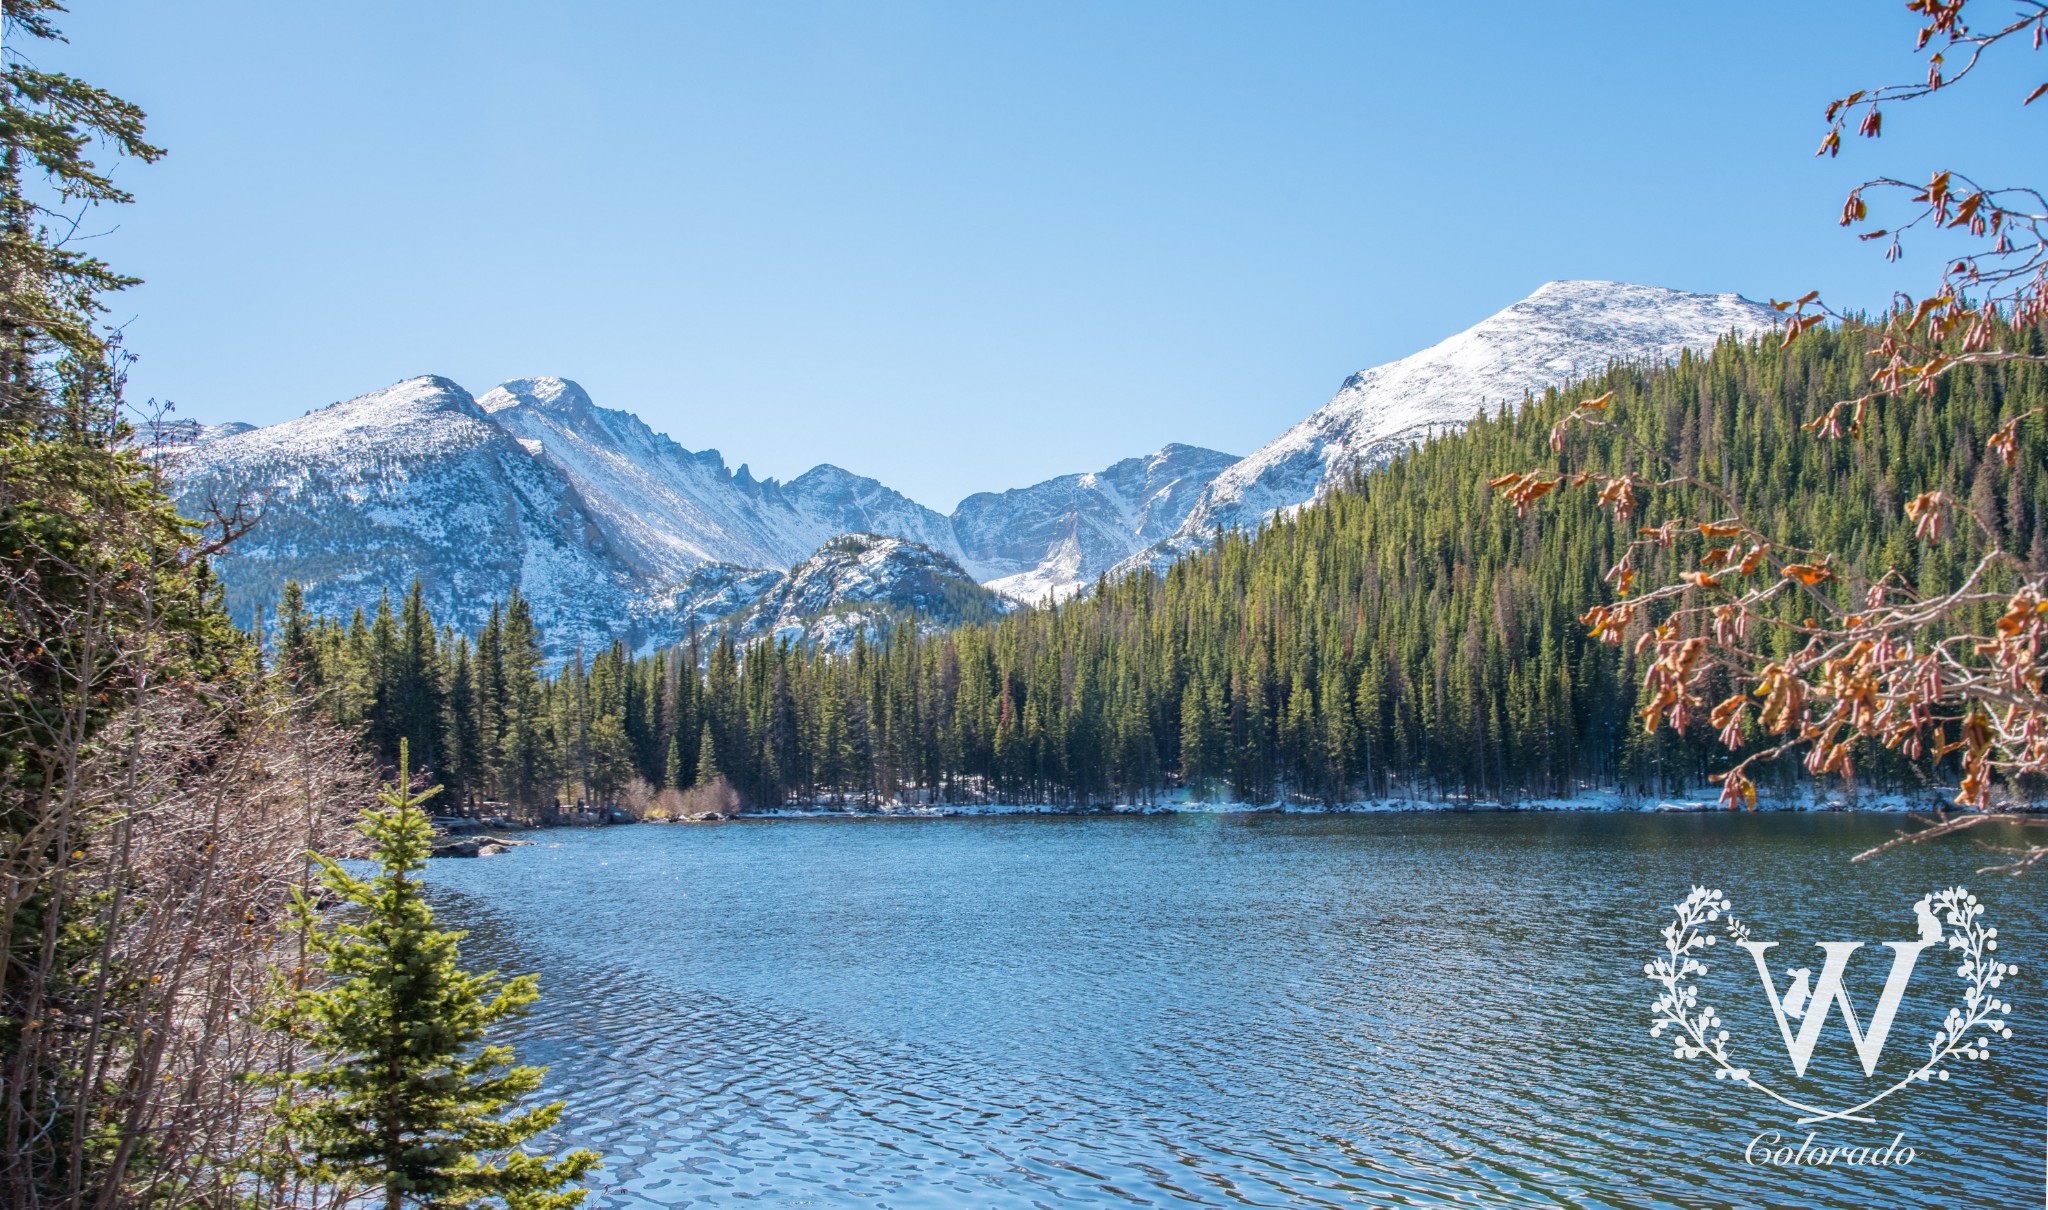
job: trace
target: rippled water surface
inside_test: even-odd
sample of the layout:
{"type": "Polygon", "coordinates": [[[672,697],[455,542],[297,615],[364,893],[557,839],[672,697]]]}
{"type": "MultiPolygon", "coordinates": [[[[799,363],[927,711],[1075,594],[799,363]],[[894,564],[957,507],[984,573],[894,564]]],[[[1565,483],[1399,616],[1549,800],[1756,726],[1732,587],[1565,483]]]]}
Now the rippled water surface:
{"type": "MultiPolygon", "coordinates": [[[[541,974],[544,1000],[518,1035],[524,1058],[552,1064],[551,1093],[569,1101],[561,1140],[602,1150],[600,1206],[1674,1206],[2025,1207],[2044,1203],[2048,1081],[2048,871],[2019,881],[1972,874],[1985,855],[1973,845],[1923,846],[1854,868],[1846,857],[1891,833],[1897,820],[1852,815],[1442,815],[1366,817],[1200,816],[754,823],[551,832],[498,859],[436,862],[431,874],[444,919],[475,931],[467,950],[479,962],[541,974]],[[2016,1037],[1945,1084],[1919,1085],[1883,1104],[1874,1123],[1807,1126],[1647,1036],[1653,987],[1642,975],[1673,904],[1696,881],[1724,888],[1757,935],[1819,970],[1817,940],[1911,939],[1914,898],[1958,881],[1980,892],[2022,977],[2007,987],[2016,1037]],[[1824,1146],[1906,1143],[1914,1162],[1887,1168],[1775,1168],[1745,1163],[1744,1146],[1767,1129],[1824,1146]]],[[[1717,963],[1705,982],[1734,1034],[1731,1046],[1762,1073],[1792,1077],[1753,968],[1717,963]]],[[[1953,960],[1931,951],[1915,977],[1878,1074],[1909,1069],[1961,987],[1953,960]]],[[[1805,1091],[1855,1093],[1866,1084],[1836,1015],[1805,1091]]],[[[1860,1014],[1875,1002],[1889,950],[1851,979],[1860,1014]]]]}

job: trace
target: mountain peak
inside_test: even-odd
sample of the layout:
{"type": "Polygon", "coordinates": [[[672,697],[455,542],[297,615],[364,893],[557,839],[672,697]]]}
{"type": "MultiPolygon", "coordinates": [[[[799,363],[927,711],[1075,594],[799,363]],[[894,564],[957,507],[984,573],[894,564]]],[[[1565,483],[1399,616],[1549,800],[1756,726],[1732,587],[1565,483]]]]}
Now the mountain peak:
{"type": "Polygon", "coordinates": [[[921,630],[944,629],[970,622],[988,621],[1017,607],[1011,601],[980,585],[949,555],[917,542],[886,535],[853,531],[832,538],[775,582],[741,618],[737,632],[742,639],[771,638],[843,651],[850,648],[858,635],[877,642],[895,624],[914,620],[921,630]]]}
{"type": "Polygon", "coordinates": [[[1632,292],[1678,293],[1662,287],[1653,287],[1624,282],[1600,279],[1555,279],[1542,284],[1522,301],[1529,301],[1556,297],[1579,296],[1596,296],[1632,292]]]}
{"type": "Polygon", "coordinates": [[[1518,405],[1529,396],[1601,373],[1614,363],[1666,364],[1687,351],[1705,351],[1729,334],[1745,336],[1768,330],[1778,320],[1774,309],[1734,293],[1702,294],[1631,283],[1591,280],[1548,281],[1523,299],[1420,352],[1349,375],[1329,402],[1260,450],[1215,476],[1166,549],[1189,549],[1217,526],[1250,528],[1320,496],[1355,470],[1379,465],[1427,437],[1461,429],[1481,410],[1518,405]]]}
{"type": "Polygon", "coordinates": [[[470,394],[453,380],[437,375],[423,375],[403,380],[376,391],[316,409],[299,418],[237,436],[245,438],[258,434],[311,436],[317,433],[401,428],[453,415],[481,421],[485,415],[470,394]]]}
{"type": "Polygon", "coordinates": [[[1737,293],[1705,293],[1684,291],[1669,287],[1604,279],[1553,279],[1541,285],[1523,301],[1560,296],[1626,297],[1638,300],[1661,298],[1743,298],[1737,293]]]}
{"type": "Polygon", "coordinates": [[[431,410],[457,411],[469,415],[479,414],[472,396],[456,382],[442,375],[426,374],[402,380],[388,387],[333,406],[346,407],[358,405],[369,406],[412,405],[431,410]]]}
{"type": "Polygon", "coordinates": [[[556,376],[510,379],[477,398],[477,404],[487,413],[495,413],[519,406],[526,406],[561,414],[584,414],[596,407],[587,393],[577,382],[556,376]]]}
{"type": "Polygon", "coordinates": [[[1766,305],[1734,293],[1700,293],[1634,283],[1584,279],[1548,281],[1523,299],[1482,323],[1491,323],[1512,315],[1531,313],[1554,314],[1576,310],[1599,312],[1631,313],[1646,321],[1661,316],[1680,316],[1690,320],[1721,315],[1740,324],[1766,305]]]}

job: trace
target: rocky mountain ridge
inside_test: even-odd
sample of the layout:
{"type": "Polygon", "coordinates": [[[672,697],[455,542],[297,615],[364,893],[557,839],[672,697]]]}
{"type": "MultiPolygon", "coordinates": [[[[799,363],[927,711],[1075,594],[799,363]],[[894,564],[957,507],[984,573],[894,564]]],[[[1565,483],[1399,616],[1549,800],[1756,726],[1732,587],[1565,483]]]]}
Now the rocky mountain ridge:
{"type": "MultiPolygon", "coordinates": [[[[545,377],[510,381],[475,399],[449,379],[425,375],[264,428],[175,422],[138,436],[170,469],[182,508],[200,519],[241,506],[256,518],[250,533],[218,559],[231,610],[245,625],[275,604],[287,579],[302,583],[311,609],[344,617],[419,578],[435,615],[472,629],[515,587],[528,597],[554,654],[624,636],[639,646],[745,612],[773,590],[782,571],[800,567],[845,534],[892,539],[891,560],[916,562],[909,545],[942,561],[970,587],[983,580],[1017,598],[1065,596],[1173,529],[1211,475],[1234,460],[1229,455],[1178,444],[1093,474],[1064,476],[1033,487],[970,497],[952,517],[925,507],[871,479],[825,464],[784,483],[729,469],[718,451],[691,452],[626,412],[599,407],[571,380],[545,377]]],[[[882,578],[901,587],[924,582],[900,569],[882,578]]]]}

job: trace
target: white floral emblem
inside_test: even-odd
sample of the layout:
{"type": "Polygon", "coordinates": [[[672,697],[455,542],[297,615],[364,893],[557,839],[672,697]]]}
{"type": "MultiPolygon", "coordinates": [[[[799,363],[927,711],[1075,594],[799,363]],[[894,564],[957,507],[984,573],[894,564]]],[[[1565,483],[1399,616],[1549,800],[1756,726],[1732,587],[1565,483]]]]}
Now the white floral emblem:
{"type": "MultiPolygon", "coordinates": [[[[1808,995],[1806,970],[1793,971],[1782,1005],[1760,953],[1768,948],[1749,941],[1749,928],[1736,918],[1724,892],[1695,885],[1662,931],[1665,953],[1643,967],[1646,976],[1664,988],[1652,1007],[1651,1036],[1661,1038],[1673,1032],[1673,1057],[1685,1061],[1704,1059],[1713,1066],[1715,1078],[1745,1085],[1802,1114],[1800,1125],[1829,1120],[1871,1121],[1863,1112],[1915,1083],[1949,1080],[1952,1060],[1989,1060],[1992,1038],[2010,1039],[2013,1033],[2005,1018],[2013,1006],[1995,993],[2019,968],[1993,956],[1998,947],[1997,930],[1982,923],[1984,906],[1962,886],[1931,893],[1916,904],[1923,944],[1944,943],[1961,957],[1955,972],[1964,985],[1959,1003],[1949,1011],[1929,1043],[1927,1061],[1875,1095],[1847,1108],[1827,1109],[1800,1102],[1763,1083],[1729,1052],[1730,1033],[1713,1004],[1702,1004],[1695,978],[1710,970],[1702,956],[1719,940],[1711,925],[1720,924],[1720,933],[1753,951],[1783,1030],[1786,1017],[1828,1012],[1834,1001],[1825,994],[1808,995]]],[[[1860,1053],[1865,1046],[1843,999],[1844,1014],[1860,1053]]],[[[1809,1054],[1820,1022],[1801,1032],[1809,1054]]],[[[1831,970],[1836,975],[1852,944],[1838,959],[1830,952],[1831,970]]],[[[1914,943],[1888,943],[1896,951],[1916,949],[1914,943]]],[[[1871,1072],[1875,1054],[1865,1057],[1866,1074],[1871,1072]]],[[[1795,1062],[1803,1071],[1804,1059],[1795,1055],[1795,1062]]]]}

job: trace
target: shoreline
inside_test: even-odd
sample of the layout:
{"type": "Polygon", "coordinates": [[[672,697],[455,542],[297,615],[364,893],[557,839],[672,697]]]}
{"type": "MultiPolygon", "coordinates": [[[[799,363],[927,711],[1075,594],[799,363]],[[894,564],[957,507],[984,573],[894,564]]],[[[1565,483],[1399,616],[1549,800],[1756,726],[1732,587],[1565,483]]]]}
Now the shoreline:
{"type": "MultiPolygon", "coordinates": [[[[1155,803],[1083,807],[1049,804],[820,804],[741,812],[734,820],[763,820],[987,818],[1033,816],[1302,815],[1361,815],[1439,813],[1475,814],[1558,813],[1574,812],[1607,814],[1712,813],[1727,811],[1714,791],[1697,796],[1627,796],[1612,792],[1506,802],[1495,800],[1391,799],[1327,805],[1318,804],[1166,801],[1155,803]]],[[[1944,792],[1932,795],[1897,794],[1760,799],[1750,813],[1860,813],[1896,815],[1953,808],[1944,792]]],[[[676,819],[640,821],[658,823],[718,822],[676,819]]]]}

